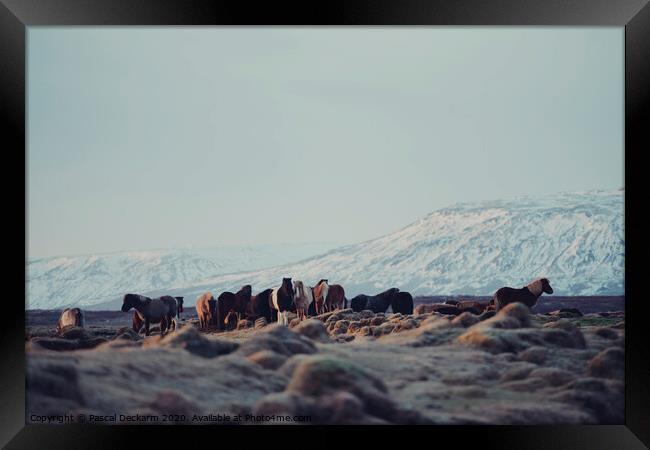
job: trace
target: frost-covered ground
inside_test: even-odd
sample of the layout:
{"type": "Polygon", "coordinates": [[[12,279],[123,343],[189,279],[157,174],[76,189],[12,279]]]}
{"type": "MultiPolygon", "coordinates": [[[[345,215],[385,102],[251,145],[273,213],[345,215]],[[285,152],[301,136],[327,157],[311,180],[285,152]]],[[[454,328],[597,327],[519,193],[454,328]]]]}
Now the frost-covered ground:
{"type": "Polygon", "coordinates": [[[418,295],[489,295],[502,285],[522,286],[536,277],[545,276],[550,279],[557,295],[624,295],[624,190],[563,193],[539,197],[523,197],[507,200],[460,204],[441,209],[391,234],[364,242],[332,249],[325,246],[297,246],[289,251],[285,248],[220,249],[212,253],[193,250],[125,253],[94,256],[51,258],[31,261],[28,265],[28,308],[50,309],[72,304],[110,310],[125,292],[184,295],[191,304],[201,292],[235,290],[244,284],[252,284],[254,292],[278,285],[283,277],[288,276],[313,284],[322,277],[343,285],[349,298],[359,293],[374,293],[395,286],[418,295]]]}
{"type": "Polygon", "coordinates": [[[140,422],[172,420],[190,424],[218,422],[217,415],[242,416],[242,423],[279,423],[277,416],[301,417],[308,424],[620,424],[624,422],[624,378],[625,316],[623,311],[584,315],[574,311],[533,314],[521,303],[508,305],[497,314],[463,312],[455,316],[425,311],[407,315],[338,310],[301,322],[292,313],[289,327],[265,324],[265,320],[239,322],[237,330],[224,332],[199,332],[197,319],[183,318],[183,326],[161,338],[157,331],[144,339],[128,327],[130,314],[123,314],[125,327],[101,325],[67,329],[57,337],[52,320],[48,326],[28,326],[26,337],[26,421],[36,424],[50,416],[84,414],[92,423],[128,423],[121,414],[140,422]]]}

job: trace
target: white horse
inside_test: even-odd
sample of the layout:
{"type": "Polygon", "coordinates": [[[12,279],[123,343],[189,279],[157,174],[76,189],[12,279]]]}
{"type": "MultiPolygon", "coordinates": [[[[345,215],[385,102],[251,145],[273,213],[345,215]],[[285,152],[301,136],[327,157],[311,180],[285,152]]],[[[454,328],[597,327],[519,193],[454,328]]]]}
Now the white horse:
{"type": "Polygon", "coordinates": [[[313,300],[312,288],[304,285],[303,281],[295,280],[294,283],[294,301],[298,317],[301,321],[306,319],[309,306],[313,300]]]}
{"type": "Polygon", "coordinates": [[[74,308],[70,309],[66,308],[61,314],[56,327],[57,333],[61,333],[66,327],[85,327],[85,315],[83,311],[79,308],[74,308]]]}

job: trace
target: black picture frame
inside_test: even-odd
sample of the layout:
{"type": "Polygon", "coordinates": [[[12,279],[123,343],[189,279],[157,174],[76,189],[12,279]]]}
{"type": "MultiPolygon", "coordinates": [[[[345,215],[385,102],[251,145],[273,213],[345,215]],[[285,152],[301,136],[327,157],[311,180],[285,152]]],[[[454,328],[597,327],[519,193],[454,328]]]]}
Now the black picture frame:
{"type": "Polygon", "coordinates": [[[419,437],[433,446],[446,440],[454,445],[479,445],[483,448],[543,448],[628,449],[647,448],[650,444],[650,360],[648,328],[645,324],[648,298],[644,298],[643,271],[647,266],[643,253],[646,246],[644,210],[647,198],[640,159],[650,147],[648,126],[650,91],[650,7],[646,0],[460,0],[441,2],[422,0],[335,0],[295,3],[263,2],[253,5],[240,1],[178,0],[0,0],[0,112],[4,132],[2,137],[6,168],[3,178],[6,197],[5,234],[12,245],[10,263],[4,273],[11,286],[6,286],[3,303],[1,391],[0,443],[8,449],[45,448],[121,448],[129,445],[155,445],[154,439],[169,443],[174,435],[187,445],[200,434],[218,444],[226,433],[233,434],[242,447],[251,438],[253,429],[268,439],[283,436],[283,442],[308,444],[312,441],[318,447],[340,444],[339,426],[335,432],[322,432],[322,427],[301,427],[298,431],[269,427],[233,427],[216,431],[211,427],[193,427],[190,434],[175,427],[147,426],[147,437],[134,437],[143,431],[140,427],[63,425],[47,426],[25,425],[24,333],[25,311],[17,293],[26,291],[18,267],[19,254],[27,255],[26,231],[26,118],[25,113],[26,27],[40,25],[310,25],[427,25],[616,26],[625,27],[625,162],[626,324],[625,425],[553,426],[488,426],[418,427],[407,430],[382,427],[345,427],[347,431],[363,433],[365,445],[383,441],[390,435],[400,440],[407,436],[419,437]]]}

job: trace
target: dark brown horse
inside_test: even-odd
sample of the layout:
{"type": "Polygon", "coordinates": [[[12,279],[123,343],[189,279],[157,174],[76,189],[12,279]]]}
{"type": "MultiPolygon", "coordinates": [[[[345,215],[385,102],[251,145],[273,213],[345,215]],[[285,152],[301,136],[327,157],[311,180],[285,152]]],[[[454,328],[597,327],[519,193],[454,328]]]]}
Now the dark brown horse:
{"type": "Polygon", "coordinates": [[[538,299],[543,293],[552,294],[553,290],[547,278],[540,278],[519,289],[508,287],[503,287],[496,291],[493,297],[496,309],[498,311],[506,305],[515,302],[520,302],[531,308],[536,304],[538,299]]]}
{"type": "Polygon", "coordinates": [[[270,301],[271,297],[272,289],[267,289],[251,297],[246,313],[246,317],[251,320],[256,320],[257,318],[264,317],[269,324],[272,320],[271,313],[270,301]]]}
{"type": "Polygon", "coordinates": [[[219,295],[217,302],[216,324],[218,330],[224,330],[225,326],[225,321],[226,315],[232,311],[236,313],[238,318],[245,314],[251,299],[252,289],[251,285],[245,285],[236,293],[226,291],[219,295]]]}
{"type": "Polygon", "coordinates": [[[293,284],[290,278],[283,278],[282,284],[280,287],[272,289],[271,300],[272,313],[277,316],[278,323],[288,326],[288,314],[294,302],[294,293],[293,284]]]}
{"type": "Polygon", "coordinates": [[[346,301],[345,296],[345,292],[342,286],[338,284],[329,285],[329,289],[327,295],[325,299],[325,309],[328,311],[333,311],[337,309],[342,309],[346,301]]]}

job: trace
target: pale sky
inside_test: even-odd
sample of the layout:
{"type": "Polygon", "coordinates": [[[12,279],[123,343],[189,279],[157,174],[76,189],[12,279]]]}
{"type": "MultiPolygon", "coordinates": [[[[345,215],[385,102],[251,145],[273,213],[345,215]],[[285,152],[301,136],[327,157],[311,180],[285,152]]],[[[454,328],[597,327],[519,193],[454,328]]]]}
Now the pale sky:
{"type": "Polygon", "coordinates": [[[29,27],[28,34],[28,248],[30,257],[187,246],[322,242],[351,243],[373,238],[400,228],[434,210],[458,202],[591,189],[616,189],[623,186],[624,118],[624,28],[512,27],[436,27],[298,28],[264,27],[143,28],[29,27]]]}

